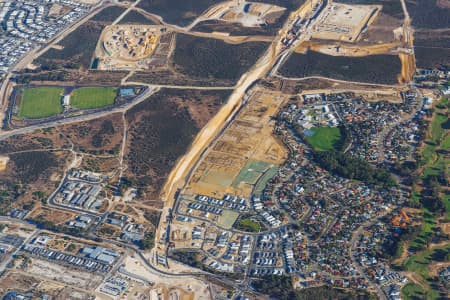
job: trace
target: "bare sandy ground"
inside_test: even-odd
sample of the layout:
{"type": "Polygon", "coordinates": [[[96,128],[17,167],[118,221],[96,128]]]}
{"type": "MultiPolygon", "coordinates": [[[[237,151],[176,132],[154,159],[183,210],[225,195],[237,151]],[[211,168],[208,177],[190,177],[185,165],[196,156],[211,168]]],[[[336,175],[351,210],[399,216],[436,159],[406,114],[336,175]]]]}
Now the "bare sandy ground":
{"type": "Polygon", "coordinates": [[[204,282],[193,277],[179,277],[173,276],[163,275],[147,268],[137,257],[127,256],[124,262],[124,269],[128,272],[133,273],[137,275],[145,278],[149,281],[155,283],[155,286],[164,286],[169,289],[174,288],[178,289],[182,292],[194,292],[194,299],[203,300],[210,299],[210,296],[208,284],[204,282]]]}
{"type": "Polygon", "coordinates": [[[9,157],[5,156],[0,156],[0,172],[3,171],[5,171],[7,166],[8,160],[9,162],[9,157]]]}

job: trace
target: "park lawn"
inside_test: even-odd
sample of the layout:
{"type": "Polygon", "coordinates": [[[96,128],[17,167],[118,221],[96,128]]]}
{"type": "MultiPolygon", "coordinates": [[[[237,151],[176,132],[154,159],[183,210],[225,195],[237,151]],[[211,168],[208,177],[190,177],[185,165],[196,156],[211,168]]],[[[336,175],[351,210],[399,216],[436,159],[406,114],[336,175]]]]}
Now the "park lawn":
{"type": "Polygon", "coordinates": [[[446,133],[445,123],[448,123],[448,119],[445,113],[445,107],[448,103],[448,99],[444,97],[435,107],[435,112],[431,124],[429,132],[430,133],[430,137],[425,146],[422,152],[422,156],[428,165],[435,157],[436,153],[436,149],[440,144],[444,150],[449,148],[450,142],[449,137],[446,133]]]}
{"type": "Polygon", "coordinates": [[[443,199],[446,209],[446,214],[444,222],[450,222],[450,194],[445,194],[443,195],[443,199]]]}
{"type": "Polygon", "coordinates": [[[421,299],[424,297],[425,293],[424,289],[419,285],[414,283],[408,283],[403,287],[401,291],[402,295],[402,299],[408,300],[413,299],[421,299]]]}
{"type": "Polygon", "coordinates": [[[410,247],[413,250],[421,250],[425,248],[426,247],[427,237],[431,235],[436,226],[435,214],[429,211],[427,208],[423,207],[422,209],[423,213],[423,221],[421,229],[421,231],[417,237],[411,242],[410,247]]]}
{"type": "Polygon", "coordinates": [[[253,194],[257,195],[261,195],[265,187],[270,179],[274,177],[277,173],[278,171],[278,167],[276,166],[269,168],[258,180],[254,188],[253,193],[253,194]]]}
{"type": "MultiPolygon", "coordinates": [[[[449,121],[447,116],[445,107],[448,105],[448,99],[444,97],[436,106],[436,110],[431,123],[430,134],[431,134],[428,145],[426,144],[422,152],[422,156],[426,163],[421,177],[425,179],[431,176],[437,176],[443,172],[448,174],[450,161],[445,156],[439,149],[448,150],[450,146],[450,136],[448,135],[448,131],[446,127],[449,121]]],[[[446,219],[450,219],[450,202],[449,195],[443,193],[442,198],[446,208],[446,219]]],[[[424,211],[424,215],[430,212],[424,211]]]]}
{"type": "Polygon", "coordinates": [[[421,154],[424,160],[427,164],[431,162],[433,159],[435,153],[436,147],[435,145],[430,144],[426,144],[423,149],[421,154]]]}
{"type": "Polygon", "coordinates": [[[446,116],[438,112],[437,112],[434,119],[433,120],[431,128],[432,137],[432,141],[436,144],[439,144],[445,132],[443,125],[448,119],[446,116]]]}
{"type": "Polygon", "coordinates": [[[442,148],[448,150],[450,149],[450,135],[447,135],[444,139],[442,143],[442,148]]]}
{"type": "Polygon", "coordinates": [[[90,109],[113,105],[116,97],[116,88],[108,87],[87,87],[85,88],[79,88],[73,91],[71,95],[70,101],[70,105],[77,108],[82,109],[90,109]]]}
{"type": "Polygon", "coordinates": [[[61,113],[62,111],[61,97],[62,97],[64,90],[63,88],[55,87],[36,87],[32,88],[27,88],[23,90],[22,95],[19,112],[19,118],[40,118],[49,117],[61,113]]]}
{"type": "MultiPolygon", "coordinates": [[[[423,286],[412,283],[407,284],[402,290],[403,299],[439,299],[439,293],[430,286],[432,279],[429,273],[428,265],[437,260],[441,261],[443,254],[438,255],[438,251],[450,252],[450,245],[430,250],[426,250],[427,240],[437,228],[436,215],[430,211],[426,207],[422,207],[423,220],[420,234],[410,243],[410,249],[418,252],[414,255],[406,259],[403,265],[405,269],[420,276],[423,286]]],[[[445,114],[445,106],[449,101],[446,99],[442,99],[437,106],[431,124],[429,141],[422,151],[422,156],[426,163],[421,177],[424,179],[430,176],[437,175],[442,171],[447,172],[448,161],[438,150],[439,148],[448,149],[448,145],[445,124],[449,121],[445,114]]],[[[446,219],[449,219],[450,200],[447,194],[442,197],[446,207],[446,219]]],[[[412,201],[419,202],[420,196],[417,192],[413,192],[412,201]]]]}
{"type": "Polygon", "coordinates": [[[335,149],[336,145],[341,139],[341,133],[339,128],[335,127],[315,127],[310,129],[314,134],[311,136],[306,136],[308,143],[317,151],[327,151],[335,149]]]}
{"type": "MultiPolygon", "coordinates": [[[[439,293],[431,288],[430,285],[433,279],[429,272],[428,265],[434,262],[444,261],[447,253],[450,253],[450,243],[448,245],[430,250],[426,250],[418,252],[414,255],[406,259],[404,266],[408,272],[412,272],[420,276],[424,285],[428,286],[425,290],[427,299],[439,299],[439,293]]],[[[405,290],[408,291],[408,288],[405,290]]],[[[407,287],[408,285],[404,286],[407,287]]]]}
{"type": "Polygon", "coordinates": [[[264,171],[270,166],[268,163],[261,161],[253,160],[249,160],[240,171],[238,175],[234,180],[231,185],[236,188],[241,182],[244,182],[248,184],[255,184],[264,171]]]}
{"type": "Polygon", "coordinates": [[[447,169],[450,162],[450,161],[440,154],[436,154],[438,158],[434,162],[427,165],[424,170],[423,177],[424,178],[426,178],[430,176],[437,176],[442,172],[448,172],[447,169]]]}
{"type": "Polygon", "coordinates": [[[259,223],[254,221],[249,218],[244,218],[246,219],[242,219],[237,222],[236,228],[243,231],[252,232],[259,232],[260,230],[260,225],[259,223]]]}

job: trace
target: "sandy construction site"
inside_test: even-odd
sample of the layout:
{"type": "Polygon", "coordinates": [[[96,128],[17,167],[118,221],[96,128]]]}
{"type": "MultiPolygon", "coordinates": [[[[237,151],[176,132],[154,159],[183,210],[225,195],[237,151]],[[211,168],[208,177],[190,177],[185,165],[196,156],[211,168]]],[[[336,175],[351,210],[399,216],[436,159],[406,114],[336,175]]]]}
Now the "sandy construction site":
{"type": "Polygon", "coordinates": [[[286,9],[283,7],[263,3],[239,1],[227,1],[229,2],[224,2],[212,7],[200,18],[203,20],[213,20],[213,19],[242,24],[245,27],[256,27],[273,23],[282,15],[286,9]]]}
{"type": "Polygon", "coordinates": [[[186,193],[207,195],[220,198],[227,193],[249,197],[257,181],[264,173],[282,163],[287,157],[287,151],[284,147],[273,135],[274,121],[270,118],[275,115],[282,104],[287,99],[285,95],[258,89],[249,96],[248,103],[214,144],[194,172],[186,189],[186,193]]]}
{"type": "Polygon", "coordinates": [[[149,60],[155,52],[160,42],[160,38],[165,33],[165,28],[160,26],[140,25],[110,25],[105,28],[101,35],[95,51],[96,68],[100,70],[129,70],[146,69],[150,62],[149,60]]]}
{"type": "Polygon", "coordinates": [[[351,44],[339,42],[328,42],[309,41],[301,44],[295,49],[295,52],[304,54],[310,50],[324,54],[334,56],[362,57],[370,55],[375,55],[389,53],[396,53],[401,45],[400,42],[387,43],[370,45],[365,45],[351,44]]]}
{"type": "MultiPolygon", "coordinates": [[[[166,276],[155,272],[143,265],[139,258],[128,255],[124,261],[124,270],[137,275],[155,284],[150,293],[149,299],[153,300],[162,299],[200,300],[210,299],[210,294],[208,284],[194,277],[184,277],[166,276]]],[[[175,271],[173,267],[172,272],[175,271]]]]}
{"type": "Polygon", "coordinates": [[[0,156],[0,171],[2,171],[6,170],[7,164],[9,160],[9,157],[5,156],[0,156]]]}
{"type": "Polygon", "coordinates": [[[381,10],[381,6],[377,5],[351,5],[332,3],[325,8],[325,9],[319,16],[317,21],[316,21],[312,35],[313,38],[331,40],[335,40],[351,42],[357,41],[362,31],[375,20],[379,11],[381,10]]]}

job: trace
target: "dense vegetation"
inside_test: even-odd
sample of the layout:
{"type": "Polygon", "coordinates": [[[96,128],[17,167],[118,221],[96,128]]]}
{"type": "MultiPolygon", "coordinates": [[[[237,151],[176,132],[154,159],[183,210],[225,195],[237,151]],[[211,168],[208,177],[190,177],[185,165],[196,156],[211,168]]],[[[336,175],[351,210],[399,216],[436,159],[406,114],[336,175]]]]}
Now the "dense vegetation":
{"type": "Polygon", "coordinates": [[[305,54],[293,53],[280,69],[281,75],[289,77],[295,77],[299,78],[313,76],[321,76],[335,79],[362,82],[385,84],[393,84],[398,82],[397,77],[401,70],[401,62],[397,56],[389,55],[375,55],[363,57],[340,57],[327,55],[312,51],[309,51],[305,54]]]}
{"type": "Polygon", "coordinates": [[[323,168],[330,172],[349,179],[354,179],[362,181],[368,184],[373,184],[385,186],[391,186],[396,184],[390,173],[387,169],[381,168],[376,169],[363,159],[355,157],[350,154],[334,151],[324,151],[322,152],[314,152],[314,160],[323,168]]]}
{"type": "Polygon", "coordinates": [[[407,8],[412,19],[412,23],[416,30],[414,42],[415,48],[416,66],[419,68],[441,68],[450,67],[450,41],[448,29],[450,28],[450,7],[446,5],[445,1],[415,0],[417,1],[406,0],[407,8]]]}
{"type": "Polygon", "coordinates": [[[139,246],[144,250],[148,250],[152,248],[153,248],[154,244],[154,238],[155,240],[154,233],[154,232],[149,231],[144,234],[144,239],[140,242],[139,246]]]}
{"type": "Polygon", "coordinates": [[[138,176],[142,176],[138,182],[145,184],[154,184],[161,186],[166,176],[177,160],[186,150],[198,130],[186,109],[180,109],[176,104],[169,102],[161,95],[160,97],[155,97],[150,101],[144,102],[136,106],[127,113],[127,120],[131,124],[130,131],[131,144],[129,156],[129,163],[132,173],[138,176]],[[146,113],[136,122],[134,121],[137,112],[142,111],[146,113]]]}
{"type": "Polygon", "coordinates": [[[291,277],[283,276],[267,276],[252,282],[252,287],[258,292],[269,295],[271,299],[288,300],[303,300],[318,299],[325,300],[348,299],[361,300],[376,299],[374,295],[364,292],[345,290],[325,286],[303,289],[299,291],[294,290],[292,286],[292,281],[291,277]]]}
{"type": "MultiPolygon", "coordinates": [[[[235,85],[236,81],[231,79],[226,80],[213,78],[198,78],[182,74],[171,69],[165,69],[167,70],[143,71],[136,71],[129,79],[129,81],[142,82],[150,82],[153,84],[169,85],[196,86],[211,87],[216,86],[231,87],[235,85]]],[[[120,85],[120,79],[119,82],[120,85]]]]}
{"type": "MultiPolygon", "coordinates": [[[[420,0],[406,0],[407,8],[412,19],[412,23],[414,27],[419,28],[439,29],[444,28],[450,28],[450,7],[439,6],[438,3],[440,1],[420,0]]],[[[446,1],[442,1],[444,6],[446,1]]]]}
{"type": "Polygon", "coordinates": [[[229,91],[215,91],[181,90],[163,89],[146,100],[129,110],[126,114],[126,118],[129,125],[128,136],[127,156],[129,169],[129,180],[135,182],[139,187],[152,195],[147,194],[147,200],[153,200],[158,199],[158,195],[170,171],[174,166],[178,158],[185,153],[198,131],[216,112],[229,95],[229,91]]]}
{"type": "Polygon", "coordinates": [[[92,21],[97,21],[108,22],[108,23],[112,22],[118,18],[125,10],[125,8],[116,6],[112,6],[104,9],[91,18],[92,21]]]}
{"type": "Polygon", "coordinates": [[[58,164],[56,156],[50,152],[38,151],[36,152],[26,152],[11,154],[10,157],[11,160],[14,164],[17,177],[23,184],[34,182],[42,175],[46,172],[48,172],[50,168],[57,167],[58,164]]]}
{"type": "Polygon", "coordinates": [[[176,46],[173,58],[174,67],[180,72],[187,75],[195,77],[222,79],[232,79],[236,80],[256,62],[268,45],[268,43],[260,42],[249,42],[236,45],[226,43],[222,40],[197,37],[183,34],[178,34],[176,38],[176,46]]]}
{"type": "Polygon", "coordinates": [[[301,128],[297,126],[296,131],[300,137],[311,146],[313,150],[312,154],[315,161],[318,165],[330,172],[349,179],[354,179],[362,181],[368,184],[374,184],[388,187],[396,184],[389,170],[383,167],[375,168],[363,159],[355,157],[348,153],[343,152],[348,144],[352,141],[347,129],[343,126],[336,128],[323,127],[319,135],[316,134],[311,137],[306,136],[301,128]]]}
{"type": "Polygon", "coordinates": [[[131,170],[133,175],[137,177],[140,186],[152,185],[161,188],[165,178],[179,156],[184,153],[192,140],[198,129],[186,110],[179,107],[172,101],[173,91],[163,91],[153,96],[146,101],[139,104],[127,112],[126,117],[130,125],[130,148],[128,157],[131,170]],[[138,116],[142,113],[142,117],[138,118],[138,116]]]}
{"type": "Polygon", "coordinates": [[[142,0],[137,6],[151,13],[159,15],[163,18],[165,22],[182,26],[188,25],[191,22],[203,12],[208,9],[212,5],[217,4],[217,1],[213,0],[142,0]]]}
{"type": "Polygon", "coordinates": [[[133,10],[131,11],[129,11],[125,16],[119,23],[120,24],[132,24],[149,25],[153,25],[158,24],[147,18],[142,14],[133,10]]]}
{"type": "Polygon", "coordinates": [[[195,268],[200,268],[203,266],[199,258],[200,254],[198,251],[190,250],[192,251],[177,250],[171,252],[171,256],[175,258],[176,260],[195,268]]]}
{"type": "Polygon", "coordinates": [[[445,222],[450,220],[450,195],[447,187],[449,186],[448,175],[449,160],[447,155],[450,147],[450,139],[448,134],[450,127],[448,116],[448,109],[449,103],[447,99],[443,99],[433,108],[433,116],[431,122],[425,122],[424,126],[428,128],[424,134],[424,146],[421,152],[417,156],[417,162],[409,169],[411,170],[410,179],[413,190],[412,196],[409,202],[409,206],[422,210],[422,217],[421,226],[418,226],[413,235],[405,237],[409,241],[409,251],[423,251],[431,243],[439,243],[440,240],[448,239],[448,236],[442,233],[438,224],[439,218],[445,222]]]}
{"type": "MultiPolygon", "coordinates": [[[[119,153],[122,141],[123,125],[122,117],[120,113],[116,113],[108,116],[74,124],[69,124],[62,127],[61,131],[73,142],[75,151],[97,155],[115,155],[119,153]]],[[[96,163],[90,161],[90,167],[95,167],[96,163]]],[[[85,163],[89,163],[87,159],[85,163]]]]}
{"type": "Polygon", "coordinates": [[[374,300],[378,298],[376,296],[365,291],[344,290],[330,287],[328,286],[323,286],[321,287],[308,288],[296,293],[296,300],[324,299],[333,300],[338,299],[367,300],[374,300]]]}
{"type": "Polygon", "coordinates": [[[7,210],[14,201],[23,191],[23,186],[9,179],[2,179],[0,176],[0,214],[5,215],[7,211],[7,210]]]}
{"type": "MultiPolygon", "coordinates": [[[[383,252],[379,254],[384,258],[391,259],[398,258],[401,256],[405,242],[415,239],[419,235],[421,230],[420,226],[410,226],[403,229],[402,230],[401,234],[392,235],[383,242],[382,246],[383,252]]],[[[383,219],[384,222],[388,223],[392,220],[387,219],[383,219]]]]}
{"type": "Polygon", "coordinates": [[[17,83],[24,84],[28,84],[32,81],[63,81],[66,79],[67,73],[66,71],[62,70],[58,71],[46,72],[35,74],[21,74],[21,75],[14,78],[14,79],[17,83]]]}
{"type": "Polygon", "coordinates": [[[79,228],[74,227],[70,227],[62,225],[55,224],[55,223],[46,219],[41,216],[37,217],[28,221],[35,223],[38,228],[41,229],[57,232],[66,234],[79,237],[83,236],[85,232],[79,228]]]}
{"type": "Polygon", "coordinates": [[[240,218],[236,223],[234,227],[238,230],[249,232],[259,232],[260,230],[260,224],[250,218],[240,218]]]}
{"type": "Polygon", "coordinates": [[[418,68],[430,69],[437,68],[441,68],[450,67],[450,49],[430,47],[425,47],[419,46],[421,47],[415,47],[416,64],[418,68]]]}
{"type": "Polygon", "coordinates": [[[99,38],[104,26],[96,22],[88,21],[64,38],[59,44],[64,47],[62,50],[52,48],[47,51],[37,59],[37,63],[42,65],[44,67],[49,64],[57,62],[64,64],[68,62],[76,63],[81,65],[85,68],[90,68],[91,58],[93,54],[99,38]]]}
{"type": "Polygon", "coordinates": [[[291,277],[283,276],[267,276],[261,279],[252,281],[252,286],[255,290],[259,292],[270,296],[275,299],[296,299],[296,293],[293,288],[292,281],[291,277]]]}
{"type": "Polygon", "coordinates": [[[403,269],[414,274],[418,282],[416,281],[421,286],[407,285],[402,289],[403,299],[448,299],[448,291],[440,285],[438,279],[429,272],[435,267],[431,267],[432,264],[440,263],[441,264],[450,261],[450,246],[448,243],[447,245],[421,251],[407,258],[402,266],[403,269]]]}
{"type": "Polygon", "coordinates": [[[95,134],[93,135],[91,143],[94,147],[99,148],[104,146],[106,142],[105,139],[109,136],[113,135],[115,132],[114,126],[113,122],[109,119],[107,119],[102,122],[100,130],[95,134]]]}
{"type": "Polygon", "coordinates": [[[450,245],[443,243],[448,241],[448,234],[442,231],[440,224],[447,222],[450,218],[450,199],[448,191],[448,153],[450,145],[448,138],[448,130],[450,126],[448,116],[449,101],[443,98],[429,113],[429,117],[432,113],[431,122],[424,121],[425,132],[422,136],[424,140],[424,146],[417,156],[417,161],[412,167],[410,165],[413,191],[408,206],[421,210],[421,224],[409,226],[401,230],[401,234],[393,236],[383,244],[384,256],[391,259],[401,257],[405,250],[412,254],[394,266],[402,270],[415,274],[416,282],[405,285],[402,290],[403,299],[447,299],[446,290],[431,272],[435,268],[435,264],[450,260],[450,245]]]}
{"type": "Polygon", "coordinates": [[[450,48],[450,38],[449,34],[450,32],[450,28],[447,30],[438,31],[430,29],[418,29],[414,34],[414,47],[425,47],[450,48]]]}

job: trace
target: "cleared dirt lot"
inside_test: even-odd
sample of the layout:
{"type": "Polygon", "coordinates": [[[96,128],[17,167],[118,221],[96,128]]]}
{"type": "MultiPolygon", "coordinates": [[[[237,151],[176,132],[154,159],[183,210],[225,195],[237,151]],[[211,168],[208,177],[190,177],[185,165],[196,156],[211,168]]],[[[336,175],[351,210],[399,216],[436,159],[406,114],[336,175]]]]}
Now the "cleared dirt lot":
{"type": "Polygon", "coordinates": [[[388,53],[397,49],[400,44],[399,42],[388,43],[384,44],[373,44],[369,45],[351,44],[339,42],[328,42],[316,41],[311,41],[300,44],[296,49],[295,52],[304,54],[308,51],[312,51],[321,53],[326,55],[337,56],[362,57],[372,55],[378,55],[388,53]]]}
{"type": "Polygon", "coordinates": [[[241,195],[248,197],[252,190],[254,183],[261,173],[253,172],[247,176],[248,171],[240,175],[242,169],[251,159],[254,166],[263,164],[268,167],[282,163],[287,158],[287,151],[279,141],[275,139],[272,133],[274,123],[271,118],[277,111],[280,106],[287,98],[283,95],[259,90],[250,95],[249,104],[243,108],[241,112],[214,144],[195,170],[186,189],[186,193],[208,195],[221,198],[226,193],[241,195]]]}
{"type": "Polygon", "coordinates": [[[55,224],[63,224],[68,221],[72,219],[76,216],[76,214],[65,211],[52,209],[50,208],[42,207],[36,209],[30,214],[30,218],[43,221],[47,221],[51,222],[55,224]]]}
{"type": "Polygon", "coordinates": [[[25,276],[25,275],[13,272],[7,272],[0,278],[0,294],[4,295],[3,294],[10,289],[14,287],[14,289],[21,291],[26,291],[33,287],[37,287],[42,281],[38,280],[31,276],[25,276]]]}
{"type": "Polygon", "coordinates": [[[313,34],[314,38],[324,39],[339,40],[350,42],[353,42],[357,40],[363,28],[367,25],[370,20],[375,19],[379,10],[381,10],[381,6],[367,5],[350,5],[333,3],[335,4],[328,5],[321,14],[315,26],[315,30],[313,34]]]}
{"type": "Polygon", "coordinates": [[[208,11],[201,15],[200,19],[221,20],[232,23],[239,23],[245,27],[258,27],[275,23],[284,13],[286,9],[283,7],[263,3],[241,2],[235,2],[230,1],[226,2],[223,2],[210,8],[208,11]]]}
{"type": "MultiPolygon", "coordinates": [[[[193,277],[167,277],[158,273],[155,273],[144,266],[139,259],[129,256],[124,260],[125,268],[128,271],[143,277],[152,282],[155,283],[155,288],[152,295],[157,295],[157,289],[163,287],[173,290],[177,289],[180,294],[190,296],[187,298],[180,297],[183,300],[187,299],[192,300],[201,300],[212,299],[209,290],[209,285],[204,282],[193,277]]],[[[173,271],[178,271],[174,269],[173,271]]]]}
{"type": "Polygon", "coordinates": [[[5,171],[7,167],[7,164],[9,160],[9,157],[5,156],[0,156],[0,171],[5,171]]]}
{"type": "Polygon", "coordinates": [[[92,289],[98,286],[103,279],[101,276],[90,273],[77,270],[73,270],[64,266],[55,264],[49,261],[39,259],[35,258],[31,258],[31,262],[25,271],[31,274],[39,276],[43,276],[53,280],[57,280],[66,284],[85,289],[92,289]]]}

